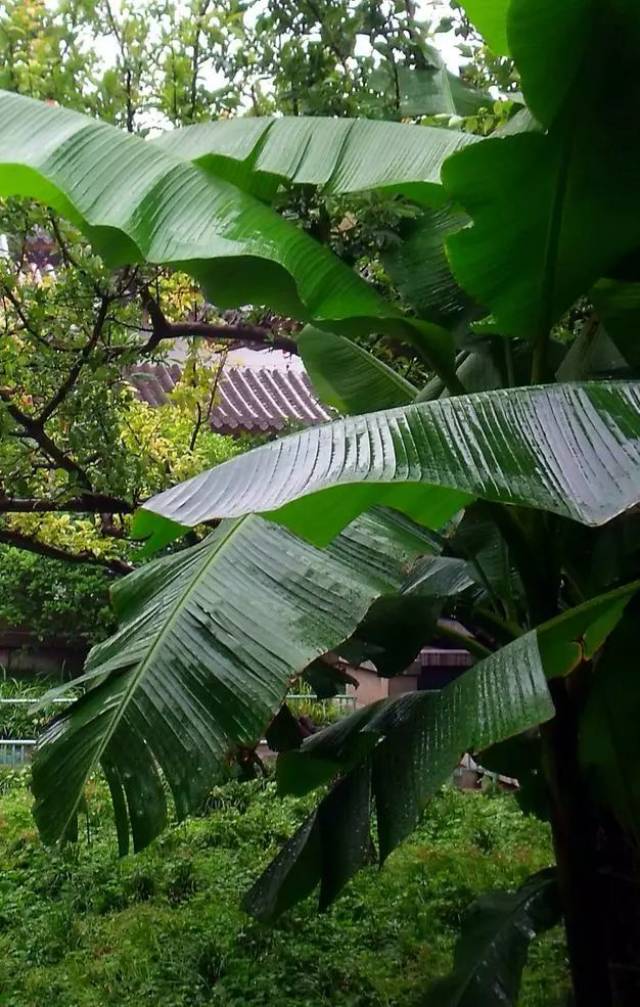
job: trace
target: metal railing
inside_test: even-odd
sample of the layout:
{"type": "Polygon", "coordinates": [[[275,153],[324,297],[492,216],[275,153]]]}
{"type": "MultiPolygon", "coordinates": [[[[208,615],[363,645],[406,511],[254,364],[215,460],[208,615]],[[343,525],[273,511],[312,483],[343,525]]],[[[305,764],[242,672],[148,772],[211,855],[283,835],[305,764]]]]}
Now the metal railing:
{"type": "MultiPolygon", "coordinates": [[[[36,738],[0,738],[0,766],[9,767],[18,767],[23,766],[30,762],[33,750],[36,744],[36,738]]],[[[16,707],[27,706],[34,707],[41,701],[35,696],[34,698],[0,698],[0,706],[12,706],[16,707]]],[[[46,701],[48,706],[68,704],[69,699],[54,699],[46,701]]]]}
{"type": "MultiPolygon", "coordinates": [[[[0,738],[0,766],[9,767],[17,767],[26,765],[30,761],[37,738],[0,738]]],[[[320,707],[325,718],[332,707],[339,707],[345,715],[356,710],[356,697],[340,694],[330,699],[319,699],[309,694],[288,694],[287,701],[302,701],[320,707]]],[[[0,706],[36,706],[40,701],[36,698],[0,698],[0,706]]],[[[67,705],[70,699],[49,699],[46,705],[67,705]]]]}
{"type": "Polygon", "coordinates": [[[356,700],[355,696],[340,694],[327,699],[318,699],[312,694],[299,694],[289,693],[286,697],[286,703],[298,701],[312,704],[315,707],[320,707],[325,715],[332,707],[340,707],[344,708],[345,712],[353,712],[356,707],[356,700]]]}

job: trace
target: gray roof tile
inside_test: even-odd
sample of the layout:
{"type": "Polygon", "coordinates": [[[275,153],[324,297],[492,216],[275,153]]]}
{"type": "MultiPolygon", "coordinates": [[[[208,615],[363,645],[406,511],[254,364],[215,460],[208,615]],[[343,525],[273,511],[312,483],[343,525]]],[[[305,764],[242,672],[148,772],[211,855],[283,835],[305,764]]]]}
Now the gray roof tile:
{"type": "MultiPolygon", "coordinates": [[[[211,428],[222,433],[280,432],[290,423],[312,425],[331,419],[332,413],[317,400],[306,372],[289,369],[234,367],[224,371],[218,383],[216,399],[211,416],[211,428]]],[[[153,406],[164,404],[179,380],[181,371],[175,363],[170,365],[144,363],[128,370],[127,379],[142,400],[153,406]]],[[[216,379],[212,372],[212,382],[216,379]]]]}

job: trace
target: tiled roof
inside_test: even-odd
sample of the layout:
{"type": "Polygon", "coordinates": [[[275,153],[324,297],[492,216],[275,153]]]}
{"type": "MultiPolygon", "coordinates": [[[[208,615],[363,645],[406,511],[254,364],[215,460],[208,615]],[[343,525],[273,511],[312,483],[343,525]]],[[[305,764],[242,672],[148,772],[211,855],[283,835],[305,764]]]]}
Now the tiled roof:
{"type": "MultiPolygon", "coordinates": [[[[317,400],[308,377],[304,371],[287,368],[254,368],[234,366],[224,370],[218,384],[210,422],[216,432],[231,434],[245,432],[279,432],[289,425],[312,425],[331,419],[331,413],[317,400]]],[[[137,366],[126,375],[142,400],[153,406],[163,404],[180,379],[182,369],[175,363],[167,365],[145,363],[137,366]]]]}

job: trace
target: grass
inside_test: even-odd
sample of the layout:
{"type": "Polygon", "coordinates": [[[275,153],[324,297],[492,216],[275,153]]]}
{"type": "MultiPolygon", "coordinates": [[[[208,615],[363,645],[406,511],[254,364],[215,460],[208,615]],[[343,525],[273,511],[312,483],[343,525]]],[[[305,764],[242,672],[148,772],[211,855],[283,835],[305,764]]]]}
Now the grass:
{"type": "MultiPolygon", "coordinates": [[[[32,713],[29,705],[23,704],[17,706],[0,704],[0,738],[33,738],[35,733],[47,719],[46,711],[36,715],[32,713]]],[[[0,667],[0,699],[13,700],[17,699],[22,700],[29,699],[34,705],[51,684],[46,681],[39,683],[26,683],[6,676],[0,667]]]]}
{"type": "MultiPolygon", "coordinates": [[[[22,778],[15,772],[0,779],[0,1004],[4,1007],[192,1007],[207,1005],[242,1007],[418,1007],[431,980],[449,969],[456,932],[465,907],[477,894],[492,887],[513,887],[552,859],[547,826],[521,814],[512,798],[446,790],[434,801],[428,820],[380,871],[372,867],[359,875],[331,910],[319,917],[310,900],[269,928],[248,918],[240,908],[240,896],[308,809],[308,803],[277,799],[271,783],[231,784],[213,791],[208,815],[171,828],[142,854],[118,860],[114,849],[107,794],[96,786],[90,804],[89,839],[60,851],[46,851],[39,842],[30,813],[31,798],[22,778]]],[[[556,930],[535,944],[526,973],[521,1007],[559,1007],[564,1003],[566,976],[562,935],[556,930]]]]}

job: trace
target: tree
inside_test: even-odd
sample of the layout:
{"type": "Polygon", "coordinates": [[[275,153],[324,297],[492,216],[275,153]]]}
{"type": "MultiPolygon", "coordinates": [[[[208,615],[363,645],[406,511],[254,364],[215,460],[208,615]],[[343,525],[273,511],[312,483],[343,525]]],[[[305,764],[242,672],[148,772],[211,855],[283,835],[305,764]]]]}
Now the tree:
{"type": "Polygon", "coordinates": [[[465,749],[522,778],[522,797],[539,806],[541,769],[557,852],[557,874],[531,880],[521,892],[478,906],[463,936],[453,978],[432,994],[434,1003],[514,1002],[528,938],[564,913],[576,1005],[637,1004],[639,975],[637,733],[638,690],[629,656],[636,638],[640,407],[636,377],[637,255],[640,237],[635,164],[639,14],[630,2],[558,6],[541,0],[500,0],[466,7],[494,51],[514,58],[530,113],[513,120],[503,136],[484,140],[456,131],[395,123],[300,118],[205,124],[145,141],[14,95],[0,97],[0,190],[41,199],[70,218],[119,269],[130,263],[174,264],[197,279],[216,304],[265,303],[308,324],[298,341],[321,393],[340,403],[345,417],[230,460],[147,501],[133,527],[154,549],[211,520],[223,523],[191,548],[151,563],[120,581],[113,597],[122,628],[88,658],[85,695],[50,725],[33,766],[37,822],[48,842],[70,835],[87,776],[101,764],[111,787],[121,848],[144,846],[166,822],[165,777],[180,816],[197,806],[231,751],[253,745],[271,718],[277,741],[288,683],[330,648],[372,653],[387,675],[400,669],[426,638],[438,613],[454,611],[473,630],[467,644],[478,662],[446,690],[375,704],[279,756],[280,789],[299,792],[332,783],[314,812],[249,894],[248,908],[265,919],[283,911],[319,884],[321,905],[327,905],[368,857],[371,802],[374,797],[381,860],[404,838],[465,749]],[[413,252],[430,269],[418,313],[404,313],[269,205],[283,179],[342,195],[364,190],[400,193],[427,209],[413,252]],[[418,347],[438,379],[418,389],[353,342],[361,331],[389,333],[418,347]]]}
{"type": "MultiPolygon", "coordinates": [[[[235,338],[294,349],[287,333],[291,323],[258,310],[230,325],[215,304],[206,303],[191,279],[159,266],[112,270],[69,223],[38,206],[8,199],[0,209],[0,233],[9,236],[9,254],[0,259],[0,307],[5,337],[0,373],[1,421],[6,438],[0,453],[0,539],[7,544],[75,562],[98,563],[120,573],[136,558],[123,536],[129,514],[147,495],[231,453],[231,446],[212,436],[200,421],[208,400],[206,359],[197,350],[205,338],[226,345],[235,338]],[[123,372],[160,359],[176,336],[193,341],[193,367],[169,410],[155,420],[122,389],[123,372]]],[[[64,105],[143,135],[168,123],[182,125],[227,114],[249,103],[253,111],[271,112],[295,108],[313,114],[340,112],[396,117],[406,110],[370,86],[386,65],[405,78],[410,67],[418,67],[425,86],[414,112],[433,113],[454,107],[428,24],[419,21],[411,7],[393,12],[388,22],[363,2],[319,3],[294,9],[288,4],[274,4],[255,20],[249,4],[165,3],[88,4],[8,3],[1,17],[2,84],[10,90],[64,105]],[[367,38],[368,54],[356,54],[356,40],[367,38]],[[224,87],[212,86],[222,74],[224,87]]],[[[360,270],[368,270],[394,296],[385,268],[402,247],[397,233],[420,213],[410,202],[369,193],[347,206],[342,198],[323,198],[311,186],[287,188],[277,196],[280,210],[360,270]]],[[[424,360],[403,342],[363,334],[364,342],[395,369],[424,376],[424,360]]]]}

